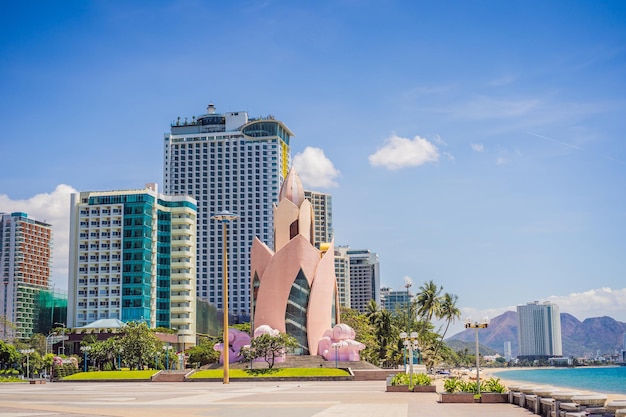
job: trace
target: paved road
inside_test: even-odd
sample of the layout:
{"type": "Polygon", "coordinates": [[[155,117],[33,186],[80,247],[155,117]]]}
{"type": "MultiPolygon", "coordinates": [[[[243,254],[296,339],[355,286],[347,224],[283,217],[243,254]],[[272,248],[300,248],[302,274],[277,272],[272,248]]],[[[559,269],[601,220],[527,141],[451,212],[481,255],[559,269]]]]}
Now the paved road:
{"type": "Polygon", "coordinates": [[[9,383],[0,384],[0,417],[83,417],[117,416],[122,417],[147,416],[190,417],[194,416],[213,417],[383,417],[530,417],[532,413],[511,404],[439,404],[437,393],[386,393],[384,381],[352,381],[324,382],[258,382],[252,383],[236,382],[226,385],[219,382],[146,383],[50,383],[42,385],[33,385],[9,383]]]}

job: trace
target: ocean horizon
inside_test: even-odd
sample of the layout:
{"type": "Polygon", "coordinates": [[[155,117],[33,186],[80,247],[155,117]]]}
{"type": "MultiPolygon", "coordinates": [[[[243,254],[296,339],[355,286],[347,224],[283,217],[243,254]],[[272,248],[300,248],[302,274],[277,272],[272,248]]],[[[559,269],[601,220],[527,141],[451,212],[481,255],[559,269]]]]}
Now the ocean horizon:
{"type": "Polygon", "coordinates": [[[506,380],[536,383],[540,385],[546,385],[564,388],[583,390],[609,394],[626,394],[626,366],[605,366],[603,367],[585,367],[563,368],[540,368],[507,370],[490,372],[493,376],[506,380]]]}

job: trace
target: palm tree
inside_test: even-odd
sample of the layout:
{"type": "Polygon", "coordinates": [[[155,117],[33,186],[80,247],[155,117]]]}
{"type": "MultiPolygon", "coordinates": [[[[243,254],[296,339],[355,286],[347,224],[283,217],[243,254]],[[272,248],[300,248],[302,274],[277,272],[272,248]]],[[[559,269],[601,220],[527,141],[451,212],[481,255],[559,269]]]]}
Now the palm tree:
{"type": "Polygon", "coordinates": [[[441,303],[440,298],[440,294],[444,287],[439,286],[439,288],[432,280],[425,283],[419,288],[419,292],[417,295],[418,315],[423,319],[427,321],[431,321],[433,317],[440,317],[441,303]]]}
{"type": "Polygon", "coordinates": [[[454,294],[446,293],[440,298],[440,305],[438,317],[446,320],[446,326],[444,331],[439,342],[435,351],[435,357],[442,345],[450,324],[456,321],[461,315],[461,311],[456,305],[458,300],[458,296],[454,294]]]}

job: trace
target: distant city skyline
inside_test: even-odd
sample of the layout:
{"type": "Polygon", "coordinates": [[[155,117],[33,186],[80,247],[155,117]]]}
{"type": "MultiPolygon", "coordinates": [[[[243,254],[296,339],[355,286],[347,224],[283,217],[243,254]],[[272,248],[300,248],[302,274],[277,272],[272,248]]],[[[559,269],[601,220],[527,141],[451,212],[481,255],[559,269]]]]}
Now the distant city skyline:
{"type": "Polygon", "coordinates": [[[391,3],[319,1],[312,5],[274,1],[260,3],[239,1],[216,5],[182,2],[87,2],[72,0],[61,3],[5,3],[0,34],[5,41],[0,46],[0,120],[4,129],[0,153],[0,212],[20,211],[54,226],[53,285],[66,289],[68,272],[69,194],[80,191],[135,189],[149,182],[163,183],[163,135],[173,121],[199,115],[210,102],[221,112],[246,110],[252,117],[273,115],[292,129],[292,160],[306,188],[332,195],[335,245],[369,250],[379,255],[381,286],[402,290],[406,278],[413,282],[412,293],[430,279],[458,297],[463,317],[495,316],[531,300],[550,301],[580,319],[605,315],[626,322],[624,183],[626,179],[626,144],[622,139],[626,126],[626,4],[618,1],[595,2],[489,1],[477,3],[401,1],[391,3]],[[162,30],[174,24],[185,30],[162,30]]]}

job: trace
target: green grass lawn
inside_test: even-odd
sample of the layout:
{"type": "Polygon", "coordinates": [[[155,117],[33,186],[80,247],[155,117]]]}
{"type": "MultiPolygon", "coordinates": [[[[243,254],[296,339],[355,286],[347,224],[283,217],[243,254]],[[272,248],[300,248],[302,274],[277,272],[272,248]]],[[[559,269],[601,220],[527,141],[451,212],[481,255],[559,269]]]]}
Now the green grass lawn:
{"type": "MultiPolygon", "coordinates": [[[[350,376],[346,370],[331,368],[279,368],[277,369],[231,369],[229,373],[230,379],[245,378],[262,378],[309,377],[350,376]]],[[[83,372],[77,373],[63,378],[64,381],[125,380],[148,380],[159,371],[152,370],[123,370],[121,371],[105,371],[83,372]]],[[[211,370],[201,370],[194,373],[190,379],[208,379],[212,378],[217,379],[223,378],[223,369],[213,369],[211,370]]]]}
{"type": "Polygon", "coordinates": [[[148,380],[159,371],[151,370],[123,370],[121,371],[106,371],[84,372],[74,374],[63,378],[64,381],[73,381],[96,380],[148,380]]]}
{"type": "MultiPolygon", "coordinates": [[[[346,376],[350,376],[346,370],[331,368],[278,368],[276,369],[231,369],[228,376],[232,379],[241,378],[278,378],[291,377],[346,376]]],[[[190,379],[219,378],[223,377],[223,369],[212,369],[210,370],[202,370],[197,372],[190,376],[190,379]]]]}

